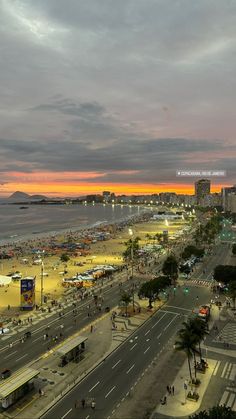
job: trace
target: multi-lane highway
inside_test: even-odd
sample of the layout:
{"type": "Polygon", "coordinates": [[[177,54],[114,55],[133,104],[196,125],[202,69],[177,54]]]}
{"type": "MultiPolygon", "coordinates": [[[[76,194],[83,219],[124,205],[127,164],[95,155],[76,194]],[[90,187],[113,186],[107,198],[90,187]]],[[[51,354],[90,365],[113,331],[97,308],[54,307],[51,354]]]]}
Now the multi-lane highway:
{"type": "Polygon", "coordinates": [[[145,369],[159,353],[163,350],[169,339],[175,335],[181,324],[192,311],[196,304],[203,304],[209,302],[210,294],[209,288],[192,288],[187,296],[184,292],[181,286],[172,297],[167,305],[157,312],[146,322],[131,336],[84,379],[77,385],[50,410],[43,417],[44,419],[55,418],[67,419],[78,418],[105,418],[110,415],[116,404],[122,400],[145,369]],[[89,405],[84,409],[82,408],[81,401],[84,397],[89,405]],[[94,398],[96,405],[94,412],[91,408],[90,404],[94,398]],[[78,400],[78,407],[74,406],[78,400]]]}
{"type": "MultiPolygon", "coordinates": [[[[80,330],[104,314],[104,309],[107,305],[112,308],[116,306],[120,300],[121,291],[131,287],[130,281],[127,281],[120,286],[119,282],[114,282],[112,287],[109,285],[103,289],[102,296],[103,300],[101,312],[96,309],[93,296],[76,303],[76,307],[71,306],[66,309],[59,309],[57,313],[49,319],[45,319],[37,325],[33,325],[26,330],[30,330],[32,334],[31,338],[27,339],[22,343],[20,338],[24,335],[24,332],[19,333],[18,337],[14,336],[6,342],[1,342],[0,351],[0,370],[7,368],[11,369],[13,371],[18,369],[24,365],[36,359],[59,341],[59,336],[62,331],[63,335],[60,340],[67,338],[78,330],[80,330]],[[65,314],[60,318],[58,313],[63,311],[65,314]],[[45,332],[49,335],[48,339],[44,340],[45,332]],[[56,334],[58,338],[57,342],[51,338],[56,336],[56,334]],[[64,328],[60,328],[62,324],[64,328]]],[[[101,295],[98,291],[97,295],[101,295]]]]}
{"type": "Polygon", "coordinates": [[[201,280],[212,280],[214,271],[214,268],[218,265],[222,264],[226,264],[229,260],[231,253],[231,245],[228,243],[221,243],[219,244],[218,244],[213,248],[212,253],[210,256],[205,256],[205,258],[199,269],[197,269],[195,274],[192,276],[196,277],[201,280]]]}

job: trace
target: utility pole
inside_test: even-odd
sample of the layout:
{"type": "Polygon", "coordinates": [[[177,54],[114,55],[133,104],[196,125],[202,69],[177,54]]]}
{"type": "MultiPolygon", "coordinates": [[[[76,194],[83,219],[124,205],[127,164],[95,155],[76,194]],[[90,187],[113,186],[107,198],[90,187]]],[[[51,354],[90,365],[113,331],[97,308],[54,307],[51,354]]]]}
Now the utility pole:
{"type": "MultiPolygon", "coordinates": [[[[129,229],[129,233],[131,237],[131,277],[133,282],[133,270],[134,254],[134,249],[133,244],[134,246],[133,237],[133,231],[130,227],[129,229]]],[[[134,281],[132,284],[132,300],[133,308],[133,312],[135,312],[135,308],[134,295],[134,281]]]]}
{"type": "Polygon", "coordinates": [[[44,271],[44,265],[42,260],[41,267],[41,307],[43,304],[43,287],[44,271]]]}

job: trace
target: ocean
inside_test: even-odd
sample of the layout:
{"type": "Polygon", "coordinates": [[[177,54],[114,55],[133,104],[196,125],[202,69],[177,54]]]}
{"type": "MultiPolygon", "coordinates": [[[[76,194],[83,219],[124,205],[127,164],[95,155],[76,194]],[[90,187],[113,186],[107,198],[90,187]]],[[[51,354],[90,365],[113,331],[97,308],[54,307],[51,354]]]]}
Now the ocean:
{"type": "Polygon", "coordinates": [[[24,204],[25,209],[20,209],[21,205],[9,205],[0,205],[0,243],[16,241],[33,234],[38,235],[45,233],[53,233],[62,230],[72,230],[85,228],[102,223],[112,223],[140,213],[144,209],[138,206],[118,205],[86,205],[30,205],[24,204]]]}

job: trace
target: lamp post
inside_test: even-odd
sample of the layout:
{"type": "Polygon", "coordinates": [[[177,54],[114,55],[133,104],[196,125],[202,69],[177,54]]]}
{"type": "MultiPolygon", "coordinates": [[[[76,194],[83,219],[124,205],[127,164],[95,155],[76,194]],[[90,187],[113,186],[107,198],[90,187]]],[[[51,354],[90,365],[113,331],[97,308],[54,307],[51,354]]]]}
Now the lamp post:
{"type": "MultiPolygon", "coordinates": [[[[134,258],[133,237],[133,231],[130,227],[129,229],[129,233],[131,237],[131,278],[133,282],[133,266],[134,258]]],[[[135,312],[134,295],[134,282],[132,285],[132,300],[133,308],[133,312],[135,312]]]]}
{"type": "Polygon", "coordinates": [[[42,260],[41,267],[41,307],[43,304],[43,287],[44,271],[44,265],[42,260]]]}

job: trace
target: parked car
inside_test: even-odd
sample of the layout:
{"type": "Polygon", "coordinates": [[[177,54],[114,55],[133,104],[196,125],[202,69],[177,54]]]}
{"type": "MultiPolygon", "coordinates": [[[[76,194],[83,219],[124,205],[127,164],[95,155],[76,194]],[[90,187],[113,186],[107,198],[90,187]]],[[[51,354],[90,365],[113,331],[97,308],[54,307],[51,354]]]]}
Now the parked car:
{"type": "Polygon", "coordinates": [[[28,331],[24,333],[24,339],[27,339],[31,337],[31,333],[32,332],[28,331]]]}

